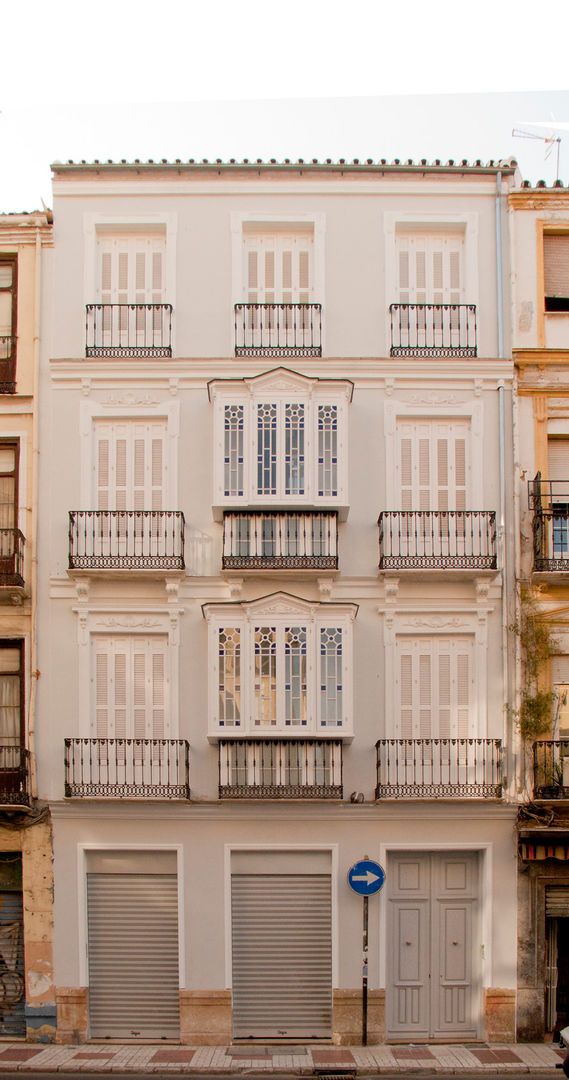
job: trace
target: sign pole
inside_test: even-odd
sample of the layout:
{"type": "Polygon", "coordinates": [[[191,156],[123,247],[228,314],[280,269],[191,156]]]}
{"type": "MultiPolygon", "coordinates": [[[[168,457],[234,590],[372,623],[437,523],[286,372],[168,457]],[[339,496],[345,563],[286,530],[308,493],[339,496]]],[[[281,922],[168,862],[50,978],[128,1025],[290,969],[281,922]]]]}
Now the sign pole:
{"type": "Polygon", "coordinates": [[[363,958],[362,981],[362,1045],[367,1047],[367,1021],[368,999],[368,903],[369,899],[367,895],[364,895],[363,900],[363,958]]]}
{"type": "Polygon", "coordinates": [[[368,977],[368,904],[369,896],[379,892],[385,882],[385,871],[381,865],[370,859],[366,856],[353,865],[348,872],[348,883],[351,889],[363,898],[363,953],[362,976],[362,1045],[367,1047],[368,977]]]}

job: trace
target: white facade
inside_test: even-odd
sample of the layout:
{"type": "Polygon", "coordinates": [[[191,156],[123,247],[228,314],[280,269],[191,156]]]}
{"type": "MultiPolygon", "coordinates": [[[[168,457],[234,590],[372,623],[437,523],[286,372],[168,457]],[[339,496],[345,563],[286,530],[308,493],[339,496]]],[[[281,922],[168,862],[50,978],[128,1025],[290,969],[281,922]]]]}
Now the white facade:
{"type": "Polygon", "coordinates": [[[512,370],[507,312],[509,251],[503,200],[515,178],[512,165],[482,167],[54,166],[55,266],[53,337],[42,371],[42,522],[38,782],[54,819],[56,892],[56,982],[59,989],[59,1037],[163,1037],[210,1043],[245,1037],[360,1041],[361,902],[345,883],[348,869],[365,854],[385,866],[386,886],[370,903],[369,1040],[502,1039],[514,1032],[516,974],[515,745],[507,711],[515,673],[503,637],[513,615],[504,597],[513,580],[512,370]],[[151,943],[164,950],[164,935],[178,944],[169,959],[163,1015],[151,1013],[157,990],[151,943]],[[106,917],[139,905],[146,911],[131,927],[106,917]],[[501,271],[504,311],[499,311],[497,265],[501,271]],[[279,950],[287,956],[288,983],[279,966],[279,950]]]}

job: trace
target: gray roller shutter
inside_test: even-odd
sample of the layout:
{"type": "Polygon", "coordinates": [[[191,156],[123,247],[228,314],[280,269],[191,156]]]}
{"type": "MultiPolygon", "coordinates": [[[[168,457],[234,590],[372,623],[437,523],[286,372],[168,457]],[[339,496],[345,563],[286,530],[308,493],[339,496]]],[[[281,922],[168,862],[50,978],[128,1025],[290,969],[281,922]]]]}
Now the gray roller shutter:
{"type": "Polygon", "coordinates": [[[235,1038],[327,1038],[331,1036],[332,1012],[331,930],[331,882],[329,874],[232,874],[232,981],[233,1029],[235,1038]]]}
{"type": "Polygon", "coordinates": [[[90,1035],[94,1038],[179,1038],[178,918],[177,909],[177,877],[171,874],[114,874],[92,873],[87,875],[90,1035]]]}
{"type": "Polygon", "coordinates": [[[569,886],[546,887],[546,915],[550,917],[569,917],[569,886]]]}
{"type": "MultiPolygon", "coordinates": [[[[550,437],[548,440],[548,478],[550,481],[563,482],[568,486],[562,490],[569,500],[569,495],[568,490],[569,484],[569,439],[560,437],[550,437]]],[[[560,489],[555,488],[555,494],[560,489]]]]}

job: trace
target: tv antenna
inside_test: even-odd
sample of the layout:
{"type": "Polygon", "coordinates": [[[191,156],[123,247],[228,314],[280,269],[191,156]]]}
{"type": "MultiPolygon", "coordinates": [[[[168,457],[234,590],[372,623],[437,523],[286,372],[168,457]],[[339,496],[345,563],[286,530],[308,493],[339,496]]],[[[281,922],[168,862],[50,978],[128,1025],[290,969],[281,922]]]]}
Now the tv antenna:
{"type": "Polygon", "coordinates": [[[548,133],[543,135],[533,132],[529,132],[516,127],[512,131],[512,137],[519,137],[543,142],[545,149],[545,158],[548,159],[555,150],[556,152],[556,181],[559,181],[559,163],[561,136],[554,132],[561,130],[569,130],[569,123],[555,121],[553,118],[549,121],[543,122],[521,122],[526,125],[524,126],[546,128],[548,133]]]}

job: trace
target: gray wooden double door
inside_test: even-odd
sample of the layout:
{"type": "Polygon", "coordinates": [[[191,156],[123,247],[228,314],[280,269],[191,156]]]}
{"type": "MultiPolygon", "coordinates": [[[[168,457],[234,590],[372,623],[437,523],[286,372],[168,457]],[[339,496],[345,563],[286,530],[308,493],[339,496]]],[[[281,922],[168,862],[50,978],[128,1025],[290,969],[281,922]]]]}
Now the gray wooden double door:
{"type": "Polygon", "coordinates": [[[388,1039],[412,1041],[475,1039],[479,1034],[480,991],[478,966],[479,948],[478,913],[479,883],[478,854],[457,852],[411,853],[391,854],[387,878],[388,908],[387,951],[386,1030],[388,1039]]]}

